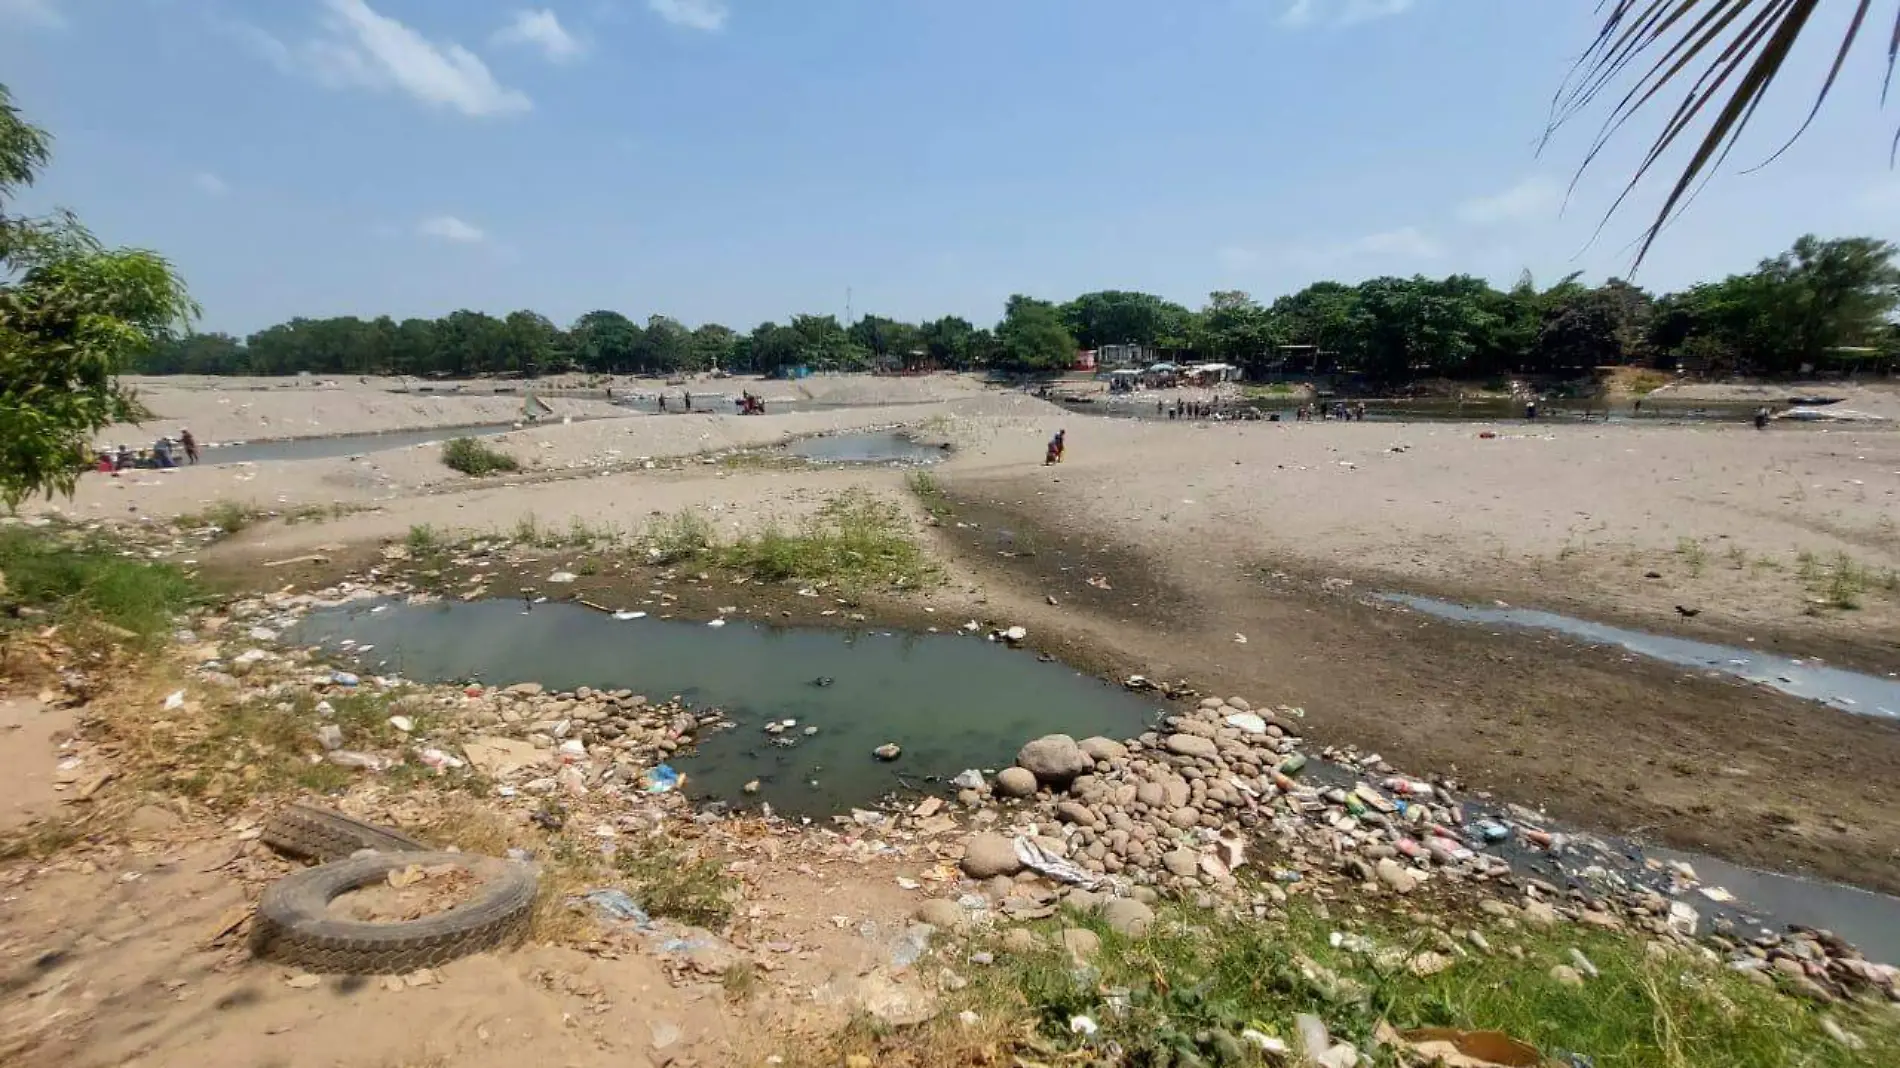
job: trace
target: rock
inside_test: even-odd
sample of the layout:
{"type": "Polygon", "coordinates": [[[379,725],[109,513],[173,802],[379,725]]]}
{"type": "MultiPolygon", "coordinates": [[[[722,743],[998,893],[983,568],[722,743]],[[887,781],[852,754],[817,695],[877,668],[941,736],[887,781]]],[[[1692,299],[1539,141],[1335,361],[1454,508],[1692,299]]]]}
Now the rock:
{"type": "Polygon", "coordinates": [[[1022,862],[1018,857],[1012,840],[997,834],[980,834],[972,837],[966,844],[964,856],[960,866],[964,874],[975,879],[988,879],[999,875],[1006,876],[1013,875],[1022,870],[1022,862]]]}
{"type": "Polygon", "coordinates": [[[1566,965],[1556,965],[1549,972],[1550,978],[1562,985],[1572,987],[1581,987],[1585,984],[1583,977],[1574,969],[1566,965]]]}
{"type": "Polygon", "coordinates": [[[1133,899],[1116,898],[1102,906],[1102,916],[1109,928],[1118,933],[1132,938],[1144,935],[1154,921],[1154,912],[1149,906],[1133,899]]]}
{"type": "Polygon", "coordinates": [[[888,762],[898,759],[901,754],[901,747],[895,743],[886,743],[873,750],[873,754],[877,759],[888,762]]]}
{"type": "Polygon", "coordinates": [[[1061,944],[1077,964],[1088,964],[1100,951],[1100,937],[1091,931],[1078,928],[1063,929],[1060,936],[1061,944]]]}
{"type": "Polygon", "coordinates": [[[541,695],[545,690],[541,683],[526,682],[516,684],[505,688],[504,693],[515,697],[533,697],[541,695]]]}
{"type": "Polygon", "coordinates": [[[327,751],[335,751],[341,749],[344,741],[341,728],[333,723],[324,723],[319,726],[316,732],[317,742],[327,751]]]}
{"type": "Polygon", "coordinates": [[[994,784],[996,792],[1003,797],[1014,798],[1024,798],[1034,795],[1037,789],[1037,779],[1034,773],[1023,767],[1009,767],[1001,770],[995,775],[994,784]]]}
{"type": "Polygon", "coordinates": [[[956,902],[944,899],[933,899],[923,903],[914,912],[914,918],[920,922],[949,932],[960,929],[966,924],[966,913],[956,902]]]}
{"type": "Polygon", "coordinates": [[[158,805],[148,804],[139,807],[128,816],[123,825],[124,829],[135,837],[161,834],[174,828],[181,822],[179,816],[171,810],[158,805]]]}
{"type": "Polygon", "coordinates": [[[495,736],[481,736],[464,743],[464,754],[472,768],[490,778],[501,778],[515,771],[540,765],[545,759],[545,755],[533,745],[519,740],[495,736]]]}
{"type": "Polygon", "coordinates": [[[1087,914],[1101,907],[1104,899],[1101,895],[1079,888],[1070,890],[1063,900],[1063,904],[1070,909],[1080,914],[1087,914]]]}
{"type": "Polygon", "coordinates": [[[1032,931],[1025,928],[1015,927],[1005,931],[1001,941],[1002,950],[1015,955],[1029,955],[1041,951],[1041,943],[1032,931]]]}
{"type": "Polygon", "coordinates": [[[1099,763],[1112,763],[1126,758],[1128,750],[1123,744],[1101,736],[1086,738],[1078,743],[1081,750],[1093,760],[1099,763]]]}
{"type": "Polygon", "coordinates": [[[1553,907],[1546,903],[1534,900],[1525,901],[1522,910],[1522,918],[1535,926],[1547,928],[1554,926],[1559,922],[1559,918],[1553,907]]]}
{"type": "Polygon", "coordinates": [[[1162,858],[1162,864],[1173,875],[1184,878],[1195,875],[1199,866],[1199,858],[1197,853],[1188,849],[1178,849],[1166,853],[1162,858]]]}
{"type": "Polygon", "coordinates": [[[1511,904],[1492,898],[1484,898],[1479,901],[1479,909],[1486,914],[1498,918],[1510,918],[1517,915],[1517,911],[1511,904]]]}
{"type": "Polygon", "coordinates": [[[760,780],[756,779],[746,782],[742,788],[743,792],[748,795],[753,795],[759,793],[761,786],[760,780]]]}
{"type": "Polygon", "coordinates": [[[1395,892],[1406,895],[1417,888],[1418,880],[1410,871],[1396,861],[1388,858],[1379,860],[1375,870],[1379,881],[1395,892]]]}
{"type": "Polygon", "coordinates": [[[1069,735],[1055,734],[1037,739],[1025,745],[1019,752],[1016,763],[1031,772],[1040,783],[1053,786],[1066,786],[1077,777],[1093,769],[1093,762],[1069,735]]]}
{"type": "Polygon", "coordinates": [[[1095,827],[1098,822],[1094,812],[1085,805],[1074,801],[1064,801],[1057,804],[1056,808],[1057,816],[1064,821],[1086,827],[1095,827]]]}
{"type": "Polygon", "coordinates": [[[1167,750],[1178,755],[1199,759],[1213,760],[1218,755],[1218,746],[1212,739],[1188,734],[1171,734],[1164,743],[1167,750]]]}
{"type": "Polygon", "coordinates": [[[1407,966],[1412,973],[1421,977],[1429,977],[1450,968],[1455,962],[1453,957],[1438,952],[1426,951],[1411,958],[1407,966]]]}

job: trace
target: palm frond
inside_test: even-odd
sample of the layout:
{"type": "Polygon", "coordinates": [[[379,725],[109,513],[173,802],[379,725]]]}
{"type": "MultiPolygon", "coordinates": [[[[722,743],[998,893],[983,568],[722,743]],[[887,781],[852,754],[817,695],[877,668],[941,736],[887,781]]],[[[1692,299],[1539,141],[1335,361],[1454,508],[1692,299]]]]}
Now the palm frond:
{"type": "MultiPolygon", "coordinates": [[[[1607,223],[1673,148],[1694,146],[1653,220],[1643,231],[1635,261],[1639,266],[1666,225],[1693,199],[1696,190],[1723,167],[1822,6],[1822,0],[1598,0],[1603,23],[1554,99],[1546,137],[1589,110],[1617,86],[1629,82],[1603,121],[1573,179],[1571,187],[1634,118],[1647,112],[1664,92],[1692,80],[1605,216],[1607,223]]],[[[1854,0],[1830,65],[1804,120],[1787,140],[1756,167],[1778,159],[1807,131],[1834,87],[1854,45],[1860,39],[1875,0],[1854,0]]],[[[1896,9],[1882,100],[1900,56],[1900,4],[1896,9]]],[[[1896,135],[1893,151],[1900,152],[1900,135],[1896,135]]]]}

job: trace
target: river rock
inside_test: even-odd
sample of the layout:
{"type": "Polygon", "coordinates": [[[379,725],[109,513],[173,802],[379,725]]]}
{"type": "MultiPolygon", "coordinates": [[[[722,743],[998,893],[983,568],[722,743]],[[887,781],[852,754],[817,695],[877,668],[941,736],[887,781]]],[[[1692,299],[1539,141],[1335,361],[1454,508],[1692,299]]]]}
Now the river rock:
{"type": "Polygon", "coordinates": [[[1566,965],[1556,965],[1549,971],[1550,978],[1561,985],[1572,987],[1580,987],[1584,985],[1584,979],[1576,970],[1566,965]]]}
{"type": "Polygon", "coordinates": [[[1417,886],[1417,878],[1401,864],[1389,858],[1379,860],[1375,870],[1380,881],[1397,893],[1404,894],[1412,892],[1417,886]]]}
{"type": "Polygon", "coordinates": [[[1087,805],[1073,801],[1064,801],[1057,804],[1056,811],[1058,818],[1066,822],[1085,827],[1094,827],[1098,822],[1096,815],[1087,805]]]}
{"type": "Polygon", "coordinates": [[[1154,919],[1154,912],[1149,906],[1133,899],[1117,898],[1110,901],[1101,908],[1103,919],[1111,930],[1129,937],[1139,937],[1146,933],[1154,919]]]}
{"type": "Polygon", "coordinates": [[[943,930],[952,931],[962,928],[966,921],[966,913],[956,902],[944,899],[934,899],[925,902],[915,911],[914,918],[921,923],[943,930]]]}
{"type": "Polygon", "coordinates": [[[1127,747],[1120,743],[1105,737],[1097,736],[1082,740],[1079,745],[1083,752],[1098,763],[1112,763],[1124,759],[1128,752],[1127,747]]]}
{"type": "Polygon", "coordinates": [[[1213,760],[1219,751],[1217,745],[1212,739],[1190,734],[1178,733],[1170,735],[1166,740],[1165,745],[1169,752],[1197,759],[1213,760]]]}
{"type": "Polygon", "coordinates": [[[1027,955],[1037,953],[1041,948],[1041,942],[1032,931],[1021,927],[1014,927],[1004,932],[1001,942],[1002,950],[1015,955],[1027,955]]]}
{"type": "Polygon", "coordinates": [[[1190,849],[1177,849],[1163,855],[1162,864],[1173,875],[1184,878],[1195,875],[1199,865],[1198,855],[1190,849]]]}
{"type": "Polygon", "coordinates": [[[965,854],[961,862],[961,870],[972,879],[987,879],[997,876],[1011,876],[1022,870],[1022,863],[1017,854],[1012,840],[997,834],[980,834],[972,837],[966,844],[965,854]]]}
{"type": "Polygon", "coordinates": [[[1052,734],[1035,740],[1023,746],[1018,755],[1016,763],[1031,772],[1040,783],[1053,786],[1066,786],[1079,776],[1093,769],[1093,762],[1070,735],[1052,734]]]}
{"type": "Polygon", "coordinates": [[[1036,774],[1027,768],[1005,768],[996,773],[996,792],[1006,797],[1028,797],[1036,793],[1036,774]]]}
{"type": "Polygon", "coordinates": [[[1541,901],[1533,900],[1527,900],[1522,907],[1522,918],[1535,926],[1546,928],[1554,926],[1559,922],[1559,916],[1551,905],[1541,901]]]}
{"type": "Polygon", "coordinates": [[[1077,964],[1088,964],[1100,951],[1100,938],[1092,931],[1079,928],[1063,929],[1060,936],[1063,947],[1077,964]]]}

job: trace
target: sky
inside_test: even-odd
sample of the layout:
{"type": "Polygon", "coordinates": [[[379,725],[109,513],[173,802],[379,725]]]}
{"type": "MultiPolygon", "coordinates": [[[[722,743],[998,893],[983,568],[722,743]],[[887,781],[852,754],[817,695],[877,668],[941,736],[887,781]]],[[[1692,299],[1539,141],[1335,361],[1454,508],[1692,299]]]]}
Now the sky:
{"type": "MultiPolygon", "coordinates": [[[[54,133],[56,160],[15,209],[72,208],[107,243],[157,249],[174,261],[205,311],[201,328],[244,334],[295,316],[437,316],[459,308],[538,311],[563,324],[594,308],[739,327],[803,312],[995,321],[1012,292],[1060,300],[1097,288],[1144,289],[1198,308],[1211,290],[1242,289],[1265,301],[1320,279],[1471,272],[1508,286],[1527,269],[1539,283],[1626,274],[1661,189],[1654,182],[1604,222],[1661,116],[1640,122],[1579,175],[1603,113],[1589,113],[1541,146],[1553,97],[1594,32],[1595,0],[537,0],[0,0],[0,76],[27,117],[54,133]]],[[[1900,179],[1887,160],[1897,112],[1880,110],[1881,42],[1869,39],[1813,125],[1787,155],[1755,170],[1802,122],[1830,53],[1812,40],[1738,152],[1649,255],[1634,280],[1657,291],[1748,269],[1803,234],[1900,236],[1900,179]]]]}

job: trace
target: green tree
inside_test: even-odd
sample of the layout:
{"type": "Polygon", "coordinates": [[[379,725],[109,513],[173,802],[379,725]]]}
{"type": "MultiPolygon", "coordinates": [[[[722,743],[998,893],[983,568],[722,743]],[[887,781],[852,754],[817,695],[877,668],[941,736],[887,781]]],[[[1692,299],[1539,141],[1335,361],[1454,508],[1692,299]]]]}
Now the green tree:
{"type": "Polygon", "coordinates": [[[1077,351],[1076,342],[1066,327],[1056,306],[1049,302],[1018,294],[1009,297],[1003,319],[995,331],[1005,365],[1019,370],[1043,372],[1065,370],[1073,364],[1077,351]]]}
{"type": "Polygon", "coordinates": [[[921,339],[930,360],[940,367],[962,370],[976,365],[974,346],[977,330],[968,320],[954,316],[947,316],[925,324],[921,330],[921,339]]]}
{"type": "Polygon", "coordinates": [[[733,330],[720,324],[711,323],[700,326],[692,332],[690,344],[693,364],[696,368],[737,370],[734,358],[737,336],[733,330]]]}
{"type": "Polygon", "coordinates": [[[504,321],[503,354],[501,358],[501,369],[535,377],[549,370],[565,365],[568,359],[567,340],[563,332],[544,316],[530,311],[520,310],[509,314],[504,321]]]}
{"type": "Polygon", "coordinates": [[[1160,346],[1164,340],[1185,338],[1191,313],[1185,307],[1148,293],[1108,290],[1080,295],[1060,307],[1064,324],[1082,349],[1095,349],[1104,345],[1133,343],[1150,347],[1160,346]]]}
{"type": "Polygon", "coordinates": [[[178,335],[198,313],[180,280],[165,260],[150,251],[106,249],[69,215],[36,220],[9,215],[8,208],[18,189],[31,185],[50,158],[50,136],[20,116],[5,85],[0,85],[0,362],[0,498],[11,510],[32,494],[73,493],[89,437],[109,424],[141,415],[135,400],[116,377],[152,348],[178,335]]]}
{"type": "Polygon", "coordinates": [[[604,373],[623,373],[636,367],[642,336],[640,327],[624,315],[613,311],[600,310],[586,313],[577,320],[570,331],[575,354],[584,369],[604,373]]]}
{"type": "Polygon", "coordinates": [[[1282,343],[1278,325],[1265,309],[1247,293],[1240,291],[1216,291],[1210,295],[1195,324],[1196,332],[1191,338],[1192,346],[1197,353],[1206,358],[1239,366],[1255,374],[1276,357],[1278,345],[1282,343]]]}

